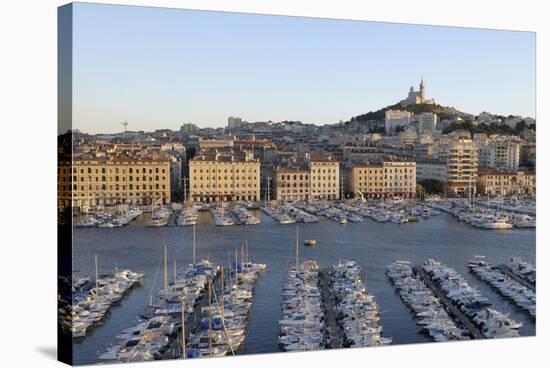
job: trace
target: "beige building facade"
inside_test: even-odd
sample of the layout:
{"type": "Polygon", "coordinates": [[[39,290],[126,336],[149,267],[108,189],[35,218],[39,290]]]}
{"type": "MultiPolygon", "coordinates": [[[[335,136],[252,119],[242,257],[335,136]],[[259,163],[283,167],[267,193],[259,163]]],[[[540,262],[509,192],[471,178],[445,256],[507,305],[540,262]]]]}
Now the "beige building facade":
{"type": "Polygon", "coordinates": [[[370,197],[376,197],[380,196],[384,188],[384,170],[382,164],[359,164],[352,167],[348,172],[348,176],[346,179],[346,191],[354,194],[365,194],[370,197]]]}
{"type": "Polygon", "coordinates": [[[497,170],[480,171],[477,180],[477,184],[479,193],[487,195],[501,195],[524,194],[531,194],[536,193],[536,176],[535,172],[523,171],[510,172],[497,170]]]}
{"type": "Polygon", "coordinates": [[[69,207],[82,209],[100,206],[112,206],[121,204],[140,205],[146,205],[158,201],[164,204],[170,203],[170,161],[163,159],[140,159],[122,158],[75,160],[71,162],[60,162],[58,168],[58,206],[61,211],[69,207]]]}
{"type": "Polygon", "coordinates": [[[253,158],[252,152],[239,152],[221,153],[217,151],[211,151],[209,152],[203,152],[189,162],[190,188],[189,193],[191,202],[204,202],[227,201],[241,200],[256,201],[260,200],[260,164],[259,160],[253,158]]]}
{"type": "Polygon", "coordinates": [[[304,160],[300,160],[290,159],[285,163],[275,168],[274,175],[274,186],[275,198],[280,201],[291,201],[300,200],[304,201],[315,200],[331,200],[340,198],[340,181],[339,162],[330,156],[316,153],[307,153],[304,160]]]}
{"type": "Polygon", "coordinates": [[[282,202],[291,201],[308,201],[310,198],[310,170],[306,167],[288,167],[280,166],[275,169],[274,181],[275,199],[282,202]]]}
{"type": "Polygon", "coordinates": [[[378,198],[382,197],[405,196],[414,196],[416,192],[416,163],[409,161],[383,161],[382,163],[362,164],[355,165],[350,168],[348,174],[346,190],[354,194],[360,193],[369,197],[374,197],[378,198]]]}
{"type": "Polygon", "coordinates": [[[329,156],[308,154],[306,158],[309,164],[310,170],[311,184],[310,197],[314,200],[325,200],[338,199],[340,195],[340,184],[339,162],[329,156]]]}

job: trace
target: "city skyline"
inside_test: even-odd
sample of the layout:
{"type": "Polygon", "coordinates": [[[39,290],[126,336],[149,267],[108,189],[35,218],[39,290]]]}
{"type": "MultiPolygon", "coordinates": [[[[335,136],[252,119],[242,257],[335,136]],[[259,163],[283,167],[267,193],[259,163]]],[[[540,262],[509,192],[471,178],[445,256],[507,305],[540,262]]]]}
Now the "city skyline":
{"type": "Polygon", "coordinates": [[[424,77],[427,97],[436,99],[439,104],[454,107],[464,112],[477,114],[482,111],[505,115],[513,114],[535,117],[535,33],[310,18],[90,4],[74,4],[73,89],[73,128],[90,133],[111,133],[123,131],[122,122],[129,121],[128,129],[151,131],[160,128],[178,129],[182,123],[192,122],[201,127],[221,127],[226,125],[228,116],[239,116],[248,121],[266,121],[297,120],[318,125],[347,121],[353,116],[394,104],[405,97],[411,84],[417,89],[420,78],[424,77]]]}

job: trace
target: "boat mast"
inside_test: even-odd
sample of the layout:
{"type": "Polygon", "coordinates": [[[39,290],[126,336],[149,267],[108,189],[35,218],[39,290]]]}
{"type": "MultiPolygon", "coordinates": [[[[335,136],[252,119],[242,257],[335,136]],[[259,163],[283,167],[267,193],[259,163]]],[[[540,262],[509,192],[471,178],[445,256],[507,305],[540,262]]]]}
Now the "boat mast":
{"type": "Polygon", "coordinates": [[[248,242],[249,241],[245,240],[245,250],[246,258],[246,262],[248,265],[250,261],[249,260],[248,246],[248,242]]]}
{"type": "Polygon", "coordinates": [[[242,243],[241,246],[241,272],[244,272],[244,247],[242,243]]]}
{"type": "Polygon", "coordinates": [[[230,250],[227,251],[228,268],[228,272],[229,284],[231,283],[231,276],[232,268],[230,256],[230,250]]]}
{"type": "Polygon", "coordinates": [[[195,243],[196,239],[196,235],[195,224],[193,224],[193,267],[195,267],[196,261],[196,245],[195,243]]]}
{"type": "Polygon", "coordinates": [[[238,282],[238,250],[239,249],[235,248],[235,286],[237,286],[238,282]]]}
{"type": "Polygon", "coordinates": [[[167,301],[168,293],[168,271],[167,266],[167,246],[165,242],[164,249],[164,297],[165,301],[167,301]]]}
{"type": "Polygon", "coordinates": [[[181,303],[181,307],[182,327],[182,359],[185,359],[186,357],[186,345],[185,326],[185,308],[184,299],[182,299],[181,303]]]}
{"type": "Polygon", "coordinates": [[[209,335],[208,333],[209,339],[209,352],[211,352],[212,348],[212,312],[211,299],[212,287],[211,280],[209,280],[208,296],[209,316],[209,335]]]}
{"type": "Polygon", "coordinates": [[[221,266],[221,314],[222,322],[224,319],[224,292],[225,294],[224,285],[224,268],[225,267],[221,266]]]}
{"type": "Polygon", "coordinates": [[[98,271],[98,261],[97,254],[96,252],[94,259],[95,257],[95,274],[96,292],[96,301],[99,300],[99,288],[98,271]]]}
{"type": "Polygon", "coordinates": [[[299,234],[298,225],[296,225],[296,277],[298,274],[299,256],[299,234]]]}
{"type": "Polygon", "coordinates": [[[174,279],[174,285],[176,284],[177,276],[176,257],[175,259],[174,257],[173,263],[174,279]]]}

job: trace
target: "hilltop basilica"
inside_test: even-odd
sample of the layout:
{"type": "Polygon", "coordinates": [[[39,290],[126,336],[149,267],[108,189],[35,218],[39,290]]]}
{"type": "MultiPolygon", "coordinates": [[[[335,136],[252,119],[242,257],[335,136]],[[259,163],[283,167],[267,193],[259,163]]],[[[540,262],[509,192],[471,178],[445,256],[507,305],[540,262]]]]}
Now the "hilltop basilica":
{"type": "Polygon", "coordinates": [[[425,99],[425,87],[424,82],[422,77],[419,88],[419,91],[414,91],[413,85],[411,86],[407,98],[401,101],[400,102],[401,106],[404,106],[420,104],[428,104],[432,105],[436,103],[434,99],[425,99]]]}

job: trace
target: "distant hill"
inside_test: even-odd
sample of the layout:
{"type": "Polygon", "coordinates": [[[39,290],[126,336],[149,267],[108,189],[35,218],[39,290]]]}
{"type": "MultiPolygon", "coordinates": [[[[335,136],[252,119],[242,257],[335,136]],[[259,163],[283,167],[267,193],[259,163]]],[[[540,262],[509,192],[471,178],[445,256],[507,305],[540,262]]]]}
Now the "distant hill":
{"type": "Polygon", "coordinates": [[[472,114],[465,113],[458,110],[453,107],[449,107],[436,104],[432,105],[428,104],[420,104],[416,105],[402,106],[399,104],[394,105],[391,105],[378,110],[365,113],[351,118],[350,121],[373,121],[371,120],[382,121],[385,119],[385,112],[388,110],[394,110],[409,111],[415,114],[418,114],[428,112],[436,113],[441,120],[459,116],[464,120],[471,120],[472,114]]]}

